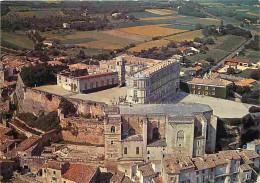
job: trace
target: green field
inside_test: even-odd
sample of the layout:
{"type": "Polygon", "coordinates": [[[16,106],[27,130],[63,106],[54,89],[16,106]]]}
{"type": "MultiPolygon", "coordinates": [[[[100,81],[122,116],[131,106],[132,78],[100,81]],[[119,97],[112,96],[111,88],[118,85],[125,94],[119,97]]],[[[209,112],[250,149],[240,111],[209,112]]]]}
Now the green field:
{"type": "Polygon", "coordinates": [[[1,34],[1,38],[5,41],[17,46],[28,49],[33,49],[34,47],[34,45],[32,41],[26,36],[25,32],[20,31],[12,32],[13,33],[9,32],[3,32],[2,30],[1,34]]]}
{"type": "Polygon", "coordinates": [[[251,63],[256,63],[260,61],[260,55],[258,51],[246,49],[245,51],[245,55],[244,56],[240,55],[236,58],[246,59],[249,59],[251,63]]]}
{"type": "Polygon", "coordinates": [[[213,45],[208,46],[209,48],[209,52],[208,50],[206,54],[198,54],[193,56],[189,56],[188,58],[193,61],[204,60],[207,58],[211,57],[212,58],[216,60],[214,61],[219,61],[224,58],[233,51],[240,47],[240,45],[244,43],[246,40],[244,37],[229,35],[225,36],[221,36],[219,37],[215,40],[215,44],[213,45]]]}

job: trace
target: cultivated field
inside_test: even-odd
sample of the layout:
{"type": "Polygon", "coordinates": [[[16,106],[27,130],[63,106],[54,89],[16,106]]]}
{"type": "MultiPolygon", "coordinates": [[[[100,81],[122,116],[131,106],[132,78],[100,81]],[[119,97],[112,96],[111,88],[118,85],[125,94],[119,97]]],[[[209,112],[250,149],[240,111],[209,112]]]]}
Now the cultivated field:
{"type": "Polygon", "coordinates": [[[159,48],[163,46],[165,46],[171,41],[165,40],[161,39],[163,40],[158,40],[147,42],[140,44],[135,47],[130,48],[129,51],[134,52],[141,52],[143,50],[147,50],[151,48],[155,47],[159,48]]]}
{"type": "Polygon", "coordinates": [[[166,26],[170,24],[161,24],[159,25],[154,25],[138,26],[126,28],[118,29],[117,30],[129,33],[134,34],[145,36],[149,36],[153,37],[160,36],[165,36],[182,32],[186,31],[185,30],[175,29],[165,28],[161,26],[166,26]]]}
{"type": "Polygon", "coordinates": [[[167,15],[175,13],[178,13],[176,12],[171,10],[163,9],[146,9],[145,11],[156,14],[161,15],[167,15]]]}
{"type": "Polygon", "coordinates": [[[184,40],[189,41],[195,40],[193,39],[197,37],[198,37],[202,38],[203,36],[202,31],[200,30],[194,30],[196,31],[191,31],[180,34],[175,35],[163,38],[164,39],[169,41],[173,41],[177,42],[186,41],[184,40]]]}
{"type": "Polygon", "coordinates": [[[256,16],[260,16],[260,14],[258,13],[250,12],[245,13],[248,15],[256,16]]]}
{"type": "Polygon", "coordinates": [[[177,15],[173,16],[167,16],[157,17],[153,17],[139,18],[141,21],[151,21],[160,20],[173,19],[185,17],[185,16],[180,15],[177,15]]]}
{"type": "Polygon", "coordinates": [[[79,46],[83,46],[85,47],[94,49],[109,50],[120,49],[126,46],[125,44],[113,43],[105,41],[94,41],[90,42],[78,44],[75,44],[79,46]]]}
{"type": "Polygon", "coordinates": [[[114,36],[121,38],[131,39],[132,40],[137,42],[142,41],[140,42],[147,40],[151,40],[151,37],[138,35],[134,34],[132,34],[125,32],[117,30],[109,30],[107,31],[103,31],[104,34],[106,34],[114,36]]]}
{"type": "Polygon", "coordinates": [[[242,12],[246,12],[250,10],[246,9],[236,9],[236,11],[242,12]]]}
{"type": "Polygon", "coordinates": [[[220,20],[219,20],[212,18],[202,18],[188,17],[185,17],[181,18],[175,20],[179,23],[190,24],[194,24],[192,25],[196,24],[211,25],[218,25],[220,24],[220,20]]]}
{"type": "Polygon", "coordinates": [[[6,32],[2,31],[1,34],[1,39],[3,39],[3,40],[12,44],[20,47],[29,49],[33,49],[34,45],[32,41],[26,36],[25,32],[20,31],[12,32],[6,32]]]}

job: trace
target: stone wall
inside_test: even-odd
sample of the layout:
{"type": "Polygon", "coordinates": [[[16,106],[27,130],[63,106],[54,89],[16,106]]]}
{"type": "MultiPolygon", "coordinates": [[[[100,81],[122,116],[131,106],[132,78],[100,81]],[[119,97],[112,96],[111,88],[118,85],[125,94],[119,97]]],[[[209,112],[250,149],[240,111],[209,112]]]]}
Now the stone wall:
{"type": "Polygon", "coordinates": [[[61,123],[62,130],[61,135],[62,133],[62,139],[65,141],[75,142],[80,143],[84,143],[96,145],[104,145],[104,127],[103,122],[93,119],[88,119],[80,117],[71,117],[67,118],[61,119],[61,123]]]}
{"type": "MultiPolygon", "coordinates": [[[[28,112],[33,113],[37,116],[42,110],[46,113],[53,112],[51,111],[56,111],[59,107],[60,102],[62,98],[62,96],[57,95],[31,88],[25,86],[19,74],[18,78],[16,90],[15,92],[17,97],[18,103],[18,110],[22,112],[28,112]]],[[[78,99],[66,98],[75,105],[78,114],[84,114],[82,115],[90,114],[92,117],[97,118],[103,118],[104,114],[104,109],[106,106],[106,104],[92,101],[87,101],[78,99]]]]}

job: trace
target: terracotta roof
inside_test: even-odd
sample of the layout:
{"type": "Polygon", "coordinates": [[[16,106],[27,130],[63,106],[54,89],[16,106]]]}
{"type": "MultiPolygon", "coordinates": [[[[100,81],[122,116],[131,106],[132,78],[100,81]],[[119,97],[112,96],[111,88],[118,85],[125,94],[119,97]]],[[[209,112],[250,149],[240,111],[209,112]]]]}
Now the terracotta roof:
{"type": "Polygon", "coordinates": [[[67,179],[73,181],[77,183],[83,183],[90,182],[94,175],[97,170],[97,167],[92,166],[83,164],[70,164],[69,169],[61,176],[65,179],[67,179]]]}
{"type": "Polygon", "coordinates": [[[239,152],[239,154],[242,158],[243,157],[250,159],[250,160],[254,158],[260,158],[260,156],[257,152],[250,150],[241,150],[243,151],[239,152]]]}
{"type": "Polygon", "coordinates": [[[66,162],[53,161],[49,161],[45,163],[42,167],[43,168],[48,168],[58,170],[62,170],[63,166],[68,163],[66,162]]]}
{"type": "Polygon", "coordinates": [[[181,173],[181,171],[193,168],[195,168],[195,166],[192,161],[189,157],[187,157],[180,155],[176,155],[170,154],[172,155],[166,155],[163,161],[166,173],[181,173]]]}
{"type": "Polygon", "coordinates": [[[218,77],[219,75],[220,77],[220,74],[215,72],[215,73],[212,74],[211,78],[215,78],[214,79],[218,77]]]}
{"type": "Polygon", "coordinates": [[[226,58],[225,60],[226,62],[230,62],[243,63],[249,63],[249,59],[244,59],[230,58],[226,58]]]}
{"type": "Polygon", "coordinates": [[[4,135],[10,132],[11,130],[12,132],[12,129],[5,127],[1,127],[0,125],[0,134],[3,135],[4,135]]]}
{"type": "Polygon", "coordinates": [[[158,177],[154,177],[153,180],[154,183],[163,183],[162,178],[161,176],[156,176],[158,177]]]}
{"type": "Polygon", "coordinates": [[[98,73],[89,75],[81,76],[77,77],[77,79],[78,79],[93,78],[98,77],[110,75],[113,75],[117,72],[106,72],[102,73],[98,73]]]}
{"type": "Polygon", "coordinates": [[[122,181],[122,183],[133,183],[135,182],[131,181],[129,177],[124,177],[122,181]]]}
{"type": "MultiPolygon", "coordinates": [[[[15,144],[15,141],[11,139],[7,138],[4,140],[0,140],[0,151],[4,151],[8,149],[14,142],[15,144]]],[[[8,137],[7,135],[6,137],[8,137]]]]}
{"type": "Polygon", "coordinates": [[[83,63],[77,63],[75,64],[69,65],[69,68],[72,69],[87,69],[88,65],[83,63]]]}
{"type": "Polygon", "coordinates": [[[113,173],[112,179],[111,177],[110,182],[121,183],[125,176],[124,173],[118,171],[116,172],[115,173],[114,175],[113,173]]]}
{"type": "Polygon", "coordinates": [[[197,67],[192,68],[197,71],[202,69],[202,67],[200,66],[195,66],[197,67]]]}
{"type": "Polygon", "coordinates": [[[200,84],[207,85],[222,86],[226,86],[230,84],[232,84],[232,82],[226,80],[220,79],[209,79],[197,78],[193,78],[192,80],[187,82],[187,83],[192,84],[200,84]]]}
{"type": "Polygon", "coordinates": [[[66,65],[60,61],[56,60],[51,60],[53,61],[47,61],[47,64],[50,65],[54,66],[55,65],[66,65]]]}
{"type": "Polygon", "coordinates": [[[205,60],[199,60],[198,63],[206,64],[210,64],[211,63],[205,60]]]}
{"type": "Polygon", "coordinates": [[[226,62],[226,65],[233,66],[237,66],[237,63],[235,62],[226,62]]]}
{"type": "Polygon", "coordinates": [[[244,165],[240,165],[240,169],[243,171],[252,170],[252,168],[247,164],[242,164],[244,165]]]}
{"type": "Polygon", "coordinates": [[[35,145],[35,143],[41,138],[38,136],[34,135],[30,137],[21,142],[17,148],[16,151],[24,151],[31,147],[31,146],[35,145]]]}
{"type": "Polygon", "coordinates": [[[257,80],[251,79],[245,79],[241,81],[237,81],[233,83],[235,83],[235,85],[240,86],[252,86],[254,82],[257,82],[257,80]]]}
{"type": "Polygon", "coordinates": [[[152,165],[146,165],[142,166],[139,168],[138,169],[142,174],[143,177],[148,177],[156,174],[151,166],[152,165]]]}
{"type": "Polygon", "coordinates": [[[184,51],[188,48],[184,47],[179,47],[178,50],[183,52],[184,51]]]}

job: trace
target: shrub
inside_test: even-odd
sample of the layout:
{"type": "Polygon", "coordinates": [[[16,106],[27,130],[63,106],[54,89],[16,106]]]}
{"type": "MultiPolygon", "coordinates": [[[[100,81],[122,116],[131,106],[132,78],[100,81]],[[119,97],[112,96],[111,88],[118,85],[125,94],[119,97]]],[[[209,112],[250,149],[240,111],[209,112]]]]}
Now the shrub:
{"type": "Polygon", "coordinates": [[[59,107],[61,110],[62,114],[66,115],[65,116],[69,114],[74,114],[76,113],[76,109],[75,107],[71,102],[64,98],[62,98],[60,104],[59,103],[59,107]]]}

